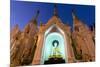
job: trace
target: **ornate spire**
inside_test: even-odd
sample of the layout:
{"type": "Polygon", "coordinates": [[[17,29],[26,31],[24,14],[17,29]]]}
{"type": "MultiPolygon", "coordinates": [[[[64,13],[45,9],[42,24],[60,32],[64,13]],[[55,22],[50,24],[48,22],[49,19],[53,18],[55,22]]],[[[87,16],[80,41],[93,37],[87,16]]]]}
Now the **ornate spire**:
{"type": "Polygon", "coordinates": [[[54,4],[54,16],[58,16],[57,6],[58,5],[54,4]]]}
{"type": "Polygon", "coordinates": [[[76,16],[75,9],[72,9],[72,13],[73,23],[73,27],[72,28],[74,32],[74,30],[76,25],[79,21],[78,22],[78,17],[76,16]]]}
{"type": "Polygon", "coordinates": [[[37,19],[39,15],[40,11],[38,10],[37,9],[36,16],[32,18],[31,22],[32,22],[37,25],[37,19]]]}
{"type": "Polygon", "coordinates": [[[78,17],[77,17],[74,9],[72,9],[72,17],[73,19],[77,18],[78,20],[78,17]]]}
{"type": "Polygon", "coordinates": [[[34,19],[37,20],[38,17],[40,12],[38,9],[36,15],[34,19]]]}
{"type": "Polygon", "coordinates": [[[40,26],[44,25],[43,24],[40,20],[40,26]]]}

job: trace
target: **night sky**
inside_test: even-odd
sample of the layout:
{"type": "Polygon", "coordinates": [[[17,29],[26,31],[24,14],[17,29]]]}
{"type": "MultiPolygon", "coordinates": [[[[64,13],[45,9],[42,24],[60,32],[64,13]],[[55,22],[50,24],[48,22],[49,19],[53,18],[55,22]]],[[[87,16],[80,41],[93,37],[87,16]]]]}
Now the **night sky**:
{"type": "MultiPolygon", "coordinates": [[[[35,17],[37,10],[40,10],[40,12],[37,22],[38,20],[38,25],[39,25],[41,21],[43,24],[47,23],[48,20],[53,16],[54,8],[54,4],[50,3],[33,2],[29,2],[15,1],[11,1],[11,9],[10,13],[11,11],[10,15],[11,13],[10,17],[11,15],[10,20],[11,20],[10,23],[12,24],[10,24],[11,26],[10,27],[11,29],[14,28],[15,25],[18,24],[20,29],[23,30],[23,29],[27,23],[29,23],[30,20],[34,17],[35,17]]],[[[93,25],[95,22],[95,6],[84,5],[80,5],[66,4],[55,4],[57,5],[58,15],[64,24],[69,24],[71,27],[73,22],[72,17],[72,9],[75,9],[75,12],[79,19],[89,26],[93,25]]]]}

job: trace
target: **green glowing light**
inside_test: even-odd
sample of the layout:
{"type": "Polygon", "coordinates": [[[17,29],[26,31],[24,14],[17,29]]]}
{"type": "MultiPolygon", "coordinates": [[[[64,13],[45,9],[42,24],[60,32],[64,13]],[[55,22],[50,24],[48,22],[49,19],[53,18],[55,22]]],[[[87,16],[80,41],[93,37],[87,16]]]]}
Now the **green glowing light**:
{"type": "Polygon", "coordinates": [[[53,53],[55,48],[56,48],[56,49],[60,54],[57,55],[57,57],[63,57],[61,58],[65,59],[65,49],[64,42],[64,38],[60,33],[54,32],[49,34],[48,34],[45,39],[44,49],[43,54],[42,58],[43,57],[42,61],[43,60],[44,60],[43,63],[46,59],[47,60],[51,57],[55,55],[53,53]],[[58,47],[57,44],[58,43],[53,43],[55,44],[53,47],[52,42],[55,40],[57,40],[59,43],[58,47]],[[56,47],[55,47],[55,46],[56,46],[56,47]]]}

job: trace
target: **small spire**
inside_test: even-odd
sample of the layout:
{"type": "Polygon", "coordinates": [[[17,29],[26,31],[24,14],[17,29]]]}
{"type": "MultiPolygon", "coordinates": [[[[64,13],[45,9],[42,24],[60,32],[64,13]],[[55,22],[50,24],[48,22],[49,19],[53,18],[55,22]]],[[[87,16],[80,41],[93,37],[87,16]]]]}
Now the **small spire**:
{"type": "Polygon", "coordinates": [[[44,25],[43,24],[40,20],[40,26],[44,25]]]}
{"type": "Polygon", "coordinates": [[[58,5],[54,4],[54,16],[58,16],[57,6],[58,5]]]}
{"type": "Polygon", "coordinates": [[[38,17],[40,12],[38,9],[36,15],[34,19],[37,20],[38,17]]]}
{"type": "Polygon", "coordinates": [[[77,18],[78,20],[78,17],[77,17],[74,9],[72,9],[72,15],[73,19],[77,18]]]}
{"type": "Polygon", "coordinates": [[[37,25],[37,19],[39,15],[40,11],[38,10],[37,9],[36,16],[32,18],[31,22],[32,22],[37,25]]]}
{"type": "Polygon", "coordinates": [[[75,20],[78,20],[78,17],[76,16],[75,9],[72,9],[72,13],[73,23],[72,31],[73,30],[74,32],[75,24],[79,23],[75,20]]]}

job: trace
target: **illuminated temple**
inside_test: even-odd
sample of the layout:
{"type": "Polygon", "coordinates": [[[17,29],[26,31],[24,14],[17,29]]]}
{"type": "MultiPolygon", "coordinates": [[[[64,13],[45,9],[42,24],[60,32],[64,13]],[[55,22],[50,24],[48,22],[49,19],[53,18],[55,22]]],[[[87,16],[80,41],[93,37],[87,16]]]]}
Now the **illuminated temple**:
{"type": "Polygon", "coordinates": [[[36,17],[31,20],[30,21],[25,27],[23,31],[20,31],[20,30],[17,24],[11,31],[10,42],[11,43],[10,48],[10,55],[11,65],[33,65],[48,64],[52,64],[69,63],[75,63],[82,62],[95,61],[95,31],[94,26],[92,30],[77,17],[74,11],[72,11],[73,25],[73,27],[72,27],[68,25],[63,23],[61,19],[59,17],[57,12],[57,8],[55,6],[54,11],[54,13],[52,17],[48,20],[46,24],[42,24],[42,21],[39,27],[37,21],[38,18],[39,12],[38,10],[37,12],[36,17]]]}

